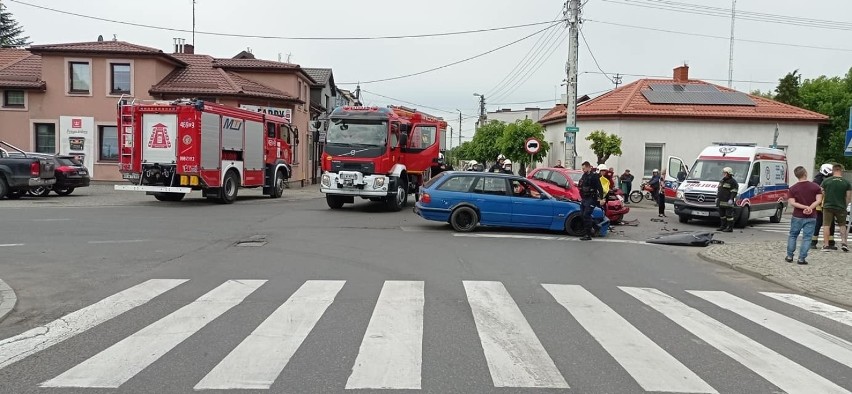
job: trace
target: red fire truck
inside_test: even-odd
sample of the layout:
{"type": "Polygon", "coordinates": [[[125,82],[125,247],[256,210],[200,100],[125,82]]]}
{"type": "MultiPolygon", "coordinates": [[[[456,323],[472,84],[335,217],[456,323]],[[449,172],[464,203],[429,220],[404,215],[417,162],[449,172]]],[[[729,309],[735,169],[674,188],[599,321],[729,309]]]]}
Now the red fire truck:
{"type": "Polygon", "coordinates": [[[355,197],[384,202],[389,210],[400,211],[407,203],[408,195],[413,193],[418,200],[420,186],[431,178],[431,167],[438,161],[439,153],[444,149],[447,123],[442,119],[412,109],[399,106],[377,107],[361,107],[346,106],[335,109],[330,115],[322,162],[321,192],[325,193],[328,206],[332,209],[339,209],[346,203],[353,203],[355,197]]]}
{"type": "Polygon", "coordinates": [[[227,204],[235,202],[239,188],[263,187],[263,193],[274,198],[280,197],[291,174],[291,143],[298,143],[296,133],[287,119],[256,112],[195,100],[157,101],[129,101],[122,99],[118,106],[120,169],[123,178],[130,181],[132,185],[116,185],[115,190],[143,191],[161,201],[178,201],[193,190],[200,190],[203,196],[227,204]]]}

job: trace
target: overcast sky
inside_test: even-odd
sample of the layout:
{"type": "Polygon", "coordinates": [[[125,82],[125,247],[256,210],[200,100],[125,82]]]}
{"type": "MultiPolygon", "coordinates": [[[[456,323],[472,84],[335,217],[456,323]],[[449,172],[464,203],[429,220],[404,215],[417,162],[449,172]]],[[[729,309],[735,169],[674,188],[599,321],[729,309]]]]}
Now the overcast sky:
{"type": "MultiPolygon", "coordinates": [[[[564,3],[558,0],[433,0],[421,2],[380,0],[350,1],[196,0],[196,31],[266,36],[367,36],[417,34],[481,29],[555,20],[564,3]]],[[[583,32],[602,69],[608,73],[671,76],[672,68],[687,61],[693,78],[715,79],[718,84],[727,85],[729,40],[617,26],[610,23],[723,37],[730,35],[730,18],[654,9],[649,4],[665,7],[684,3],[713,7],[731,8],[731,0],[585,0],[583,32]]],[[[550,100],[561,94],[568,44],[564,24],[478,59],[414,77],[362,85],[366,104],[385,105],[395,101],[375,95],[379,94],[453,112],[458,108],[466,115],[475,115],[478,108],[477,92],[487,94],[488,109],[553,106],[553,102],[495,105],[550,100]],[[509,73],[520,64],[521,73],[509,73]]],[[[413,73],[453,62],[499,47],[543,29],[547,25],[446,37],[359,41],[311,41],[224,37],[196,33],[196,52],[227,58],[249,47],[257,57],[276,61],[279,55],[305,67],[331,67],[341,88],[354,89],[348,82],[369,81],[413,73]]],[[[734,73],[734,87],[742,91],[773,89],[779,76],[798,68],[805,78],[842,75],[852,66],[852,43],[848,39],[850,30],[828,29],[737,19],[735,37],[741,39],[835,48],[831,50],[773,45],[739,41],[735,42],[734,73]]],[[[174,36],[191,40],[191,34],[88,19],[36,8],[11,0],[3,0],[35,44],[94,41],[99,35],[171,51],[174,36]]],[[[27,3],[106,19],[180,29],[192,29],[192,0],[112,1],[22,0],[27,3]]],[[[737,0],[737,10],[852,23],[852,2],[845,0],[813,0],[806,2],[787,0],[737,0]]],[[[581,38],[579,64],[579,94],[606,91],[614,86],[607,76],[600,73],[581,38]]],[[[428,112],[456,121],[459,115],[423,108],[428,112]]],[[[465,119],[464,135],[472,135],[473,119],[465,119]]],[[[642,77],[624,75],[624,84],[642,77]]]]}

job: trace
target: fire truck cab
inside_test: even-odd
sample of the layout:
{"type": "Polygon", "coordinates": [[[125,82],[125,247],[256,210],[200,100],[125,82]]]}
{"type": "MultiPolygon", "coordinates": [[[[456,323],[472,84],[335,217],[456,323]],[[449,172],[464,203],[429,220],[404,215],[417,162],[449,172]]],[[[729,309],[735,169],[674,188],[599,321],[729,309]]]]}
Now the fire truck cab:
{"type": "Polygon", "coordinates": [[[116,190],[143,191],[161,201],[178,201],[193,190],[201,190],[203,196],[227,204],[235,202],[239,188],[263,187],[263,193],[274,198],[281,197],[291,173],[292,144],[297,143],[297,135],[287,119],[256,112],[195,100],[155,101],[129,101],[122,99],[118,104],[120,159],[120,173],[131,185],[115,185],[116,190]]]}
{"type": "Polygon", "coordinates": [[[386,108],[345,106],[336,109],[329,115],[329,124],[322,162],[321,192],[326,194],[327,204],[332,209],[338,209],[347,203],[353,203],[355,197],[384,202],[391,211],[400,211],[407,203],[409,194],[414,194],[418,200],[420,186],[431,178],[431,168],[438,160],[444,141],[447,124],[441,119],[406,107],[390,106],[386,108]]]}

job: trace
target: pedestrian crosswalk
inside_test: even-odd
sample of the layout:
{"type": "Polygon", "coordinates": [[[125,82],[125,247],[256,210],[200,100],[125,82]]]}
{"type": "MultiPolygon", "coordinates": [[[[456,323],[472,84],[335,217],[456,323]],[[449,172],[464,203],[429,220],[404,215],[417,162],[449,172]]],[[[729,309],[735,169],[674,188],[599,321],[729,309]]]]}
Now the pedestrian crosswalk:
{"type": "MultiPolygon", "coordinates": [[[[780,234],[788,235],[790,230],[790,218],[785,216],[779,223],[773,223],[765,222],[755,223],[754,228],[761,231],[780,234]]],[[[823,241],[823,233],[821,228],[818,236],[818,240],[821,244],[823,241]]],[[[835,237],[839,239],[839,231],[835,232],[835,237]]]]}
{"type": "MultiPolygon", "coordinates": [[[[580,285],[544,283],[536,286],[547,298],[544,305],[556,319],[574,319],[561,324],[578,324],[584,332],[570,331],[562,333],[568,341],[587,335],[642,389],[649,392],[716,393],[712,373],[694,369],[694,362],[671,350],[673,345],[635,321],[636,314],[669,321],[696,341],[709,345],[704,350],[726,357],[786,393],[847,393],[850,381],[834,382],[811,363],[796,362],[790,352],[776,349],[755,331],[778,336],[826,359],[852,369],[852,312],[797,294],[761,292],[745,298],[724,291],[692,290],[666,292],[655,288],[622,286],[611,290],[633,304],[628,314],[623,304],[609,305],[597,290],[590,290],[580,285]],[[743,324],[751,325],[749,330],[736,330],[743,324]]],[[[84,349],[73,365],[39,380],[41,388],[119,389],[169,354],[188,350],[179,346],[205,329],[216,329],[224,316],[245,307],[249,297],[269,284],[267,280],[227,280],[195,299],[188,299],[177,309],[114,342],[100,344],[88,352],[89,341],[76,344],[84,349]]],[[[227,328],[239,331],[240,340],[221,354],[189,386],[196,390],[269,389],[287,373],[287,364],[305,355],[298,352],[310,336],[336,330],[323,317],[330,313],[348,282],[341,280],[307,280],[256,325],[227,328]]],[[[493,387],[566,389],[572,386],[571,370],[587,360],[581,355],[569,355],[570,364],[558,350],[547,348],[536,319],[529,319],[529,302],[520,303],[502,282],[465,280],[459,283],[479,347],[468,344],[466,351],[480,353],[493,387]]],[[[430,304],[429,283],[422,281],[384,281],[376,299],[371,300],[369,321],[357,337],[360,343],[340,387],[346,389],[423,389],[424,365],[429,330],[441,330],[441,324],[424,324],[430,304]]],[[[173,292],[194,282],[184,279],[152,279],[117,293],[49,323],[0,341],[0,372],[28,358],[93,331],[157,299],[168,298],[173,292]]]]}

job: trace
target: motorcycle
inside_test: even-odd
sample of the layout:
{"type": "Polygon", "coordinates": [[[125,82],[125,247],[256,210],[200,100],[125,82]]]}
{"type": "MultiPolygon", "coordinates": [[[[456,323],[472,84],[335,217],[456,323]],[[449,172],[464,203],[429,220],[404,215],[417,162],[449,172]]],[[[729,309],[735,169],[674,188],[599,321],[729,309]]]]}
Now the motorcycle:
{"type": "Polygon", "coordinates": [[[640,190],[635,190],[630,193],[629,198],[630,202],[635,203],[640,203],[643,199],[651,201],[655,200],[654,199],[653,192],[653,188],[647,182],[643,182],[640,187],[640,190]]]}
{"type": "Polygon", "coordinates": [[[607,194],[605,198],[605,206],[602,208],[607,218],[614,224],[621,222],[626,214],[629,213],[630,209],[624,202],[624,194],[622,190],[618,188],[612,188],[607,194]]]}

